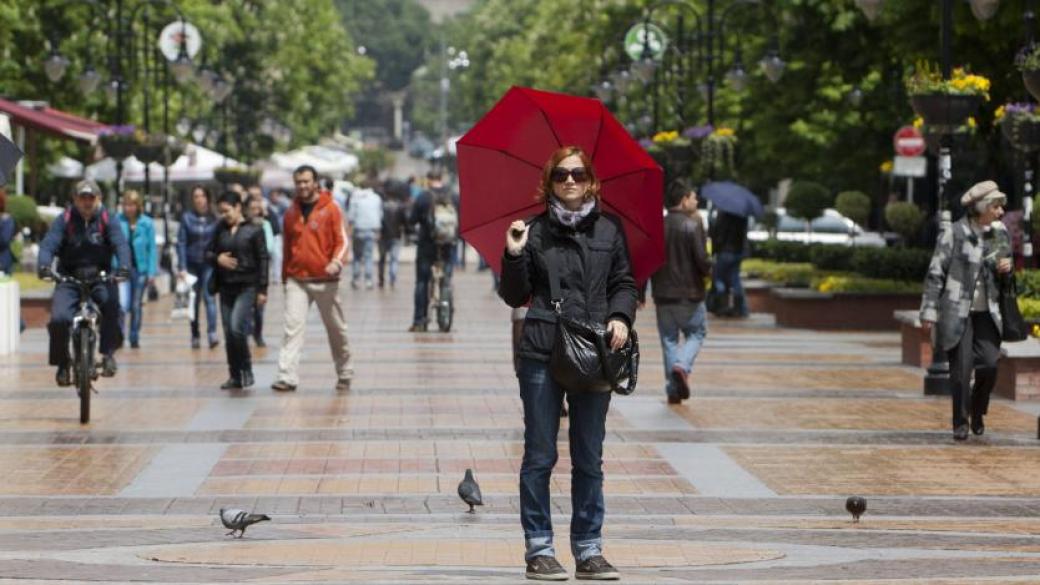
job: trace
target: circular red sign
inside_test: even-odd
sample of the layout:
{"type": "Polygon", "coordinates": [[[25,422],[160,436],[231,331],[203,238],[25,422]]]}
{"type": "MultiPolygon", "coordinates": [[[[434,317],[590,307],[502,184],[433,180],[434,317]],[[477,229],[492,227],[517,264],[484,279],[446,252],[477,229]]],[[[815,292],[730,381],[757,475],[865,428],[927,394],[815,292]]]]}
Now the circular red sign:
{"type": "Polygon", "coordinates": [[[909,157],[914,157],[922,155],[926,149],[926,143],[920,131],[912,126],[903,126],[894,134],[893,141],[896,154],[900,156],[909,157]]]}

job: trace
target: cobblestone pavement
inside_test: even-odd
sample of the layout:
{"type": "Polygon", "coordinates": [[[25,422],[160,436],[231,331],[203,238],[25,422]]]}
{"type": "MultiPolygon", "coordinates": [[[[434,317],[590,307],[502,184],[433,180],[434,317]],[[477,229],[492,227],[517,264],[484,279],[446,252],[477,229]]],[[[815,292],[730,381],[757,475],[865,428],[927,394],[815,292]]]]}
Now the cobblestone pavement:
{"type": "MultiPolygon", "coordinates": [[[[281,292],[274,288],[265,326],[269,348],[255,350],[257,387],[233,394],[217,389],[226,376],[223,348],[191,351],[185,324],[168,322],[168,300],[148,305],[141,349],[121,351],[119,375],[101,381],[91,424],[79,426],[74,392],[54,386],[42,329],[26,331],[21,352],[0,362],[0,583],[103,582],[238,583],[522,583],[522,534],[518,520],[517,475],[522,449],[521,407],[509,353],[509,310],[492,294],[490,273],[457,271],[458,312],[453,333],[409,334],[413,266],[404,265],[397,290],[343,290],[358,374],[350,391],[337,393],[321,321],[311,313],[300,389],[288,395],[271,392],[281,330],[281,292]],[[215,516],[222,506],[267,512],[274,520],[253,526],[241,540],[227,537],[215,516]],[[470,516],[454,493],[466,468],[473,468],[488,504],[470,516]]],[[[948,400],[921,395],[921,371],[901,366],[896,334],[815,332],[779,329],[763,314],[742,322],[715,320],[691,381],[695,398],[680,406],[667,406],[652,307],[641,312],[637,326],[644,337],[639,392],[612,400],[605,457],[607,505],[606,552],[629,583],[891,583],[925,585],[1040,583],[1040,444],[1035,437],[1039,405],[994,401],[984,436],[959,445],[950,440],[948,400]],[[856,524],[844,511],[844,499],[853,493],[868,498],[868,513],[856,524]]],[[[570,461],[562,455],[553,483],[555,522],[567,532],[570,461]]],[[[573,568],[565,534],[558,537],[563,565],[573,568]]]]}

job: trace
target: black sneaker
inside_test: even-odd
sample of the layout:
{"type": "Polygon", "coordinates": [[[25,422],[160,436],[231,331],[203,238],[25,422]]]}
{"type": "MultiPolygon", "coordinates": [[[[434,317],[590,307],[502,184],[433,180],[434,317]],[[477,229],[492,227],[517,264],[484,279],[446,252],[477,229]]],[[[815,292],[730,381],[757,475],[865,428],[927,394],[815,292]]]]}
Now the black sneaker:
{"type": "Polygon", "coordinates": [[[242,388],[248,388],[255,384],[255,379],[253,374],[250,370],[245,370],[241,372],[241,377],[240,382],[242,388]]]}
{"type": "Polygon", "coordinates": [[[542,555],[533,558],[527,562],[525,576],[527,579],[548,581],[564,581],[570,579],[567,573],[554,556],[542,555]]]}
{"type": "Polygon", "coordinates": [[[576,568],[575,576],[577,579],[596,580],[616,580],[620,579],[620,574],[602,555],[597,555],[591,557],[580,563],[576,568]]]}
{"type": "Polygon", "coordinates": [[[200,339],[197,337],[193,337],[191,340],[191,348],[194,349],[200,349],[200,339]]]}
{"type": "Polygon", "coordinates": [[[63,387],[71,386],[72,384],[71,372],[68,366],[58,366],[55,379],[58,386],[63,387]]]}
{"type": "Polygon", "coordinates": [[[104,355],[102,362],[102,370],[101,375],[105,377],[112,377],[116,375],[118,368],[113,355],[104,355]]]}
{"type": "Polygon", "coordinates": [[[233,377],[231,377],[219,387],[223,390],[230,390],[241,389],[243,388],[242,381],[233,377]]]}
{"type": "Polygon", "coordinates": [[[955,441],[966,441],[969,436],[969,430],[967,424],[963,424],[956,427],[953,432],[953,437],[955,441]]]}
{"type": "Polygon", "coordinates": [[[266,343],[264,338],[262,337],[255,337],[255,343],[256,347],[260,348],[264,348],[266,347],[266,343]]]}
{"type": "Polygon", "coordinates": [[[985,431],[984,418],[982,414],[978,414],[973,416],[971,420],[971,429],[972,433],[978,436],[983,435],[985,431]]]}
{"type": "Polygon", "coordinates": [[[678,397],[684,400],[689,399],[691,394],[687,379],[687,374],[683,368],[678,365],[673,365],[671,372],[671,376],[678,393],[678,397]]]}

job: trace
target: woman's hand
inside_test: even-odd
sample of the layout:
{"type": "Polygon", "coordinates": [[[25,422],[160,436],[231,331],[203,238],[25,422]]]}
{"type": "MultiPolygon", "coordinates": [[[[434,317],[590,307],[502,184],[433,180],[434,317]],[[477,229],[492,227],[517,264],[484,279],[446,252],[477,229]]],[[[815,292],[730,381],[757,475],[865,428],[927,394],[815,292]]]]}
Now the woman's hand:
{"type": "Polygon", "coordinates": [[[217,256],[217,261],[218,265],[223,268],[228,270],[232,270],[236,269],[238,264],[237,260],[232,256],[230,252],[223,252],[217,256]]]}
{"type": "Polygon", "coordinates": [[[506,244],[507,252],[513,256],[520,256],[528,240],[529,226],[522,220],[516,220],[509,225],[506,236],[506,244]]]}
{"type": "Polygon", "coordinates": [[[267,295],[263,293],[259,293],[256,297],[256,302],[257,306],[264,306],[266,303],[267,299],[267,295]]]}
{"type": "Polygon", "coordinates": [[[1012,262],[1010,258],[1003,258],[998,260],[997,267],[997,272],[1001,274],[1006,274],[1012,272],[1012,262]]]}
{"type": "Polygon", "coordinates": [[[629,334],[628,326],[621,320],[617,319],[613,319],[607,323],[607,329],[610,336],[610,346],[612,351],[618,351],[626,344],[629,334]]]}

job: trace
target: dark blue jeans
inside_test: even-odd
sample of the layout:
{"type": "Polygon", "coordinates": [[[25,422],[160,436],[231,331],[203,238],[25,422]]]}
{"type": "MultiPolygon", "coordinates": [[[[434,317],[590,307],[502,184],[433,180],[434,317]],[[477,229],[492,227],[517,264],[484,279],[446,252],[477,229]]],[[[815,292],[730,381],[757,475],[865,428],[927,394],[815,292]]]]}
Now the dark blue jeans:
{"type": "Polygon", "coordinates": [[[720,252],[717,256],[715,265],[714,290],[713,294],[724,295],[732,293],[733,303],[733,312],[740,316],[747,316],[748,312],[740,275],[740,270],[743,254],[734,252],[720,252]]]}
{"type": "Polygon", "coordinates": [[[421,244],[417,250],[416,263],[416,279],[414,297],[414,306],[413,325],[425,325],[427,321],[427,315],[429,303],[429,289],[432,279],[432,269],[438,257],[443,261],[445,285],[450,286],[454,265],[454,243],[447,246],[424,248],[421,244]]]}
{"type": "Polygon", "coordinates": [[[216,340],[217,316],[216,302],[213,296],[209,294],[207,283],[212,276],[213,270],[212,266],[206,263],[198,263],[188,262],[186,268],[187,272],[198,278],[195,285],[195,300],[194,313],[197,318],[190,323],[192,338],[200,338],[199,315],[199,304],[204,301],[207,321],[207,333],[211,343],[216,340]]]}
{"type": "MultiPolygon", "coordinates": [[[[70,283],[58,283],[55,288],[52,299],[51,316],[48,326],[50,340],[49,349],[49,364],[57,366],[66,366],[70,363],[69,342],[70,327],[78,309],[80,294],[79,287],[70,283]]],[[[91,291],[91,297],[97,305],[101,315],[99,331],[100,343],[99,348],[102,355],[112,355],[122,342],[119,318],[119,301],[116,283],[96,284],[91,291]]]]}
{"type": "MultiPolygon", "coordinates": [[[[550,477],[558,458],[557,445],[561,408],[565,393],[551,378],[547,362],[523,358],[519,364],[518,375],[524,411],[525,439],[524,454],[520,474],[520,493],[521,521],[525,536],[526,560],[541,555],[555,555],[550,502],[550,477]]],[[[606,417],[611,397],[610,393],[568,393],[567,397],[569,413],[569,444],[572,463],[571,472],[572,515],[570,528],[572,553],[579,562],[602,553],[602,529],[605,513],[603,490],[602,456],[606,417]]]]}
{"type": "Polygon", "coordinates": [[[221,287],[219,291],[222,323],[225,337],[225,347],[230,377],[240,381],[242,372],[251,372],[251,356],[248,344],[248,336],[251,332],[250,327],[251,316],[255,306],[257,291],[256,287],[250,286],[238,286],[229,284],[221,287]]]}
{"type": "Polygon", "coordinates": [[[147,287],[148,276],[138,272],[135,267],[130,270],[130,278],[120,285],[123,289],[120,295],[121,312],[125,318],[128,314],[130,318],[128,339],[132,345],[138,342],[142,319],[143,297],[147,287]]]}

